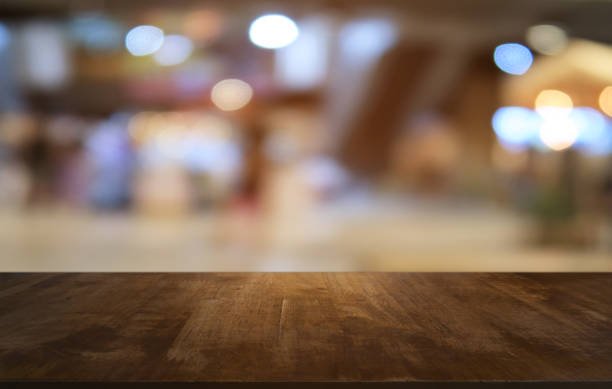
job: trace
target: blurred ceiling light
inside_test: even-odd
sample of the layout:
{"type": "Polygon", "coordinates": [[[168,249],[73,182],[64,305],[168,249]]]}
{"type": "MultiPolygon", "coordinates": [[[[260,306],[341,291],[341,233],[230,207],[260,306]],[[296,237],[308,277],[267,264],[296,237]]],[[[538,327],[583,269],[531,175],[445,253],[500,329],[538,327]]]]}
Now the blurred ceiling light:
{"type": "Polygon", "coordinates": [[[326,76],[328,64],[328,55],[330,31],[330,25],[323,19],[317,18],[313,18],[299,22],[300,30],[300,35],[294,43],[275,52],[275,75],[278,81],[285,87],[296,90],[303,90],[315,87],[321,84],[326,76]]]}
{"type": "Polygon", "coordinates": [[[67,80],[70,75],[71,69],[71,63],[69,59],[69,49],[65,40],[63,30],[57,25],[44,22],[36,22],[25,25],[22,35],[24,60],[25,64],[24,75],[29,83],[37,87],[47,89],[51,89],[59,87],[67,80]]]}
{"type": "Polygon", "coordinates": [[[579,131],[573,121],[566,118],[555,118],[553,119],[545,120],[540,127],[539,136],[543,143],[552,150],[559,151],[569,148],[575,143],[579,135],[579,131]]]}
{"type": "Polygon", "coordinates": [[[606,86],[608,87],[604,88],[599,97],[599,105],[602,111],[609,116],[612,116],[612,86],[606,86]]]}
{"type": "Polygon", "coordinates": [[[211,91],[211,100],[218,108],[224,111],[232,111],[240,109],[249,103],[253,95],[253,91],[250,85],[243,81],[238,79],[225,79],[214,85],[211,91]]]}
{"type": "Polygon", "coordinates": [[[535,109],[543,118],[550,119],[568,116],[572,110],[573,104],[572,100],[569,95],[561,91],[551,89],[549,90],[544,90],[539,93],[535,101],[535,109]]]}
{"type": "Polygon", "coordinates": [[[206,42],[211,40],[220,34],[223,26],[223,18],[218,12],[210,10],[197,10],[189,13],[186,17],[183,26],[183,33],[190,38],[197,41],[202,41],[206,42]]]}
{"type": "Polygon", "coordinates": [[[504,72],[515,75],[520,75],[525,73],[531,66],[533,62],[533,56],[529,49],[523,45],[516,43],[506,43],[497,46],[494,52],[494,62],[504,72]]]}
{"type": "Polygon", "coordinates": [[[164,40],[164,32],[158,27],[147,25],[142,25],[133,28],[126,34],[125,41],[126,48],[133,56],[143,56],[155,53],[157,51],[162,47],[164,40]]]}
{"type": "Polygon", "coordinates": [[[291,19],[286,16],[278,14],[271,14],[261,16],[254,20],[250,26],[249,31],[249,37],[252,43],[260,47],[270,49],[275,49],[287,46],[297,39],[299,32],[297,25],[291,19]]]}
{"type": "Polygon", "coordinates": [[[193,42],[188,38],[181,35],[166,35],[161,48],[153,54],[153,57],[158,64],[164,66],[170,66],[179,64],[188,59],[193,50],[193,42]]]}
{"type": "Polygon", "coordinates": [[[522,107],[501,107],[494,114],[492,120],[492,126],[501,144],[506,148],[512,151],[522,150],[532,143],[537,136],[542,120],[537,113],[529,109],[522,107]]]}
{"type": "Polygon", "coordinates": [[[538,25],[528,28],[526,35],[526,39],[528,43],[533,49],[542,54],[549,55],[553,55],[558,54],[566,48],[568,41],[567,33],[561,28],[557,26],[544,24],[545,25],[538,25]]]}
{"type": "Polygon", "coordinates": [[[8,46],[10,42],[11,36],[9,29],[2,23],[0,23],[0,52],[4,50],[8,46]]]}

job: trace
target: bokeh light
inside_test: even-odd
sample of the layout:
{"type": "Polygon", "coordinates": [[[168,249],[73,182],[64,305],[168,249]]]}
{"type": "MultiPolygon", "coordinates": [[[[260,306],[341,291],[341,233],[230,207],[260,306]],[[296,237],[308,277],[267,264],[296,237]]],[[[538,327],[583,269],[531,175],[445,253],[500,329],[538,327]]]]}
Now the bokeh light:
{"type": "Polygon", "coordinates": [[[297,39],[299,32],[297,25],[289,18],[283,15],[277,14],[272,14],[259,17],[253,21],[249,29],[249,35],[251,42],[260,47],[270,49],[274,49],[284,47],[290,44],[297,39]]]}
{"type": "Polygon", "coordinates": [[[529,49],[523,45],[516,43],[507,43],[497,46],[494,52],[494,62],[501,70],[509,74],[518,75],[524,74],[531,66],[533,62],[533,56],[529,49]]]}
{"type": "Polygon", "coordinates": [[[579,132],[578,138],[576,141],[576,146],[586,153],[597,155],[604,154],[610,151],[610,143],[612,140],[612,133],[610,132],[606,118],[598,111],[589,107],[578,107],[573,109],[569,117],[577,128],[579,132]]]}
{"type": "Polygon", "coordinates": [[[188,38],[181,35],[167,35],[164,39],[162,46],[153,55],[154,60],[160,65],[165,66],[170,66],[180,64],[189,58],[193,50],[193,42],[188,38]]]}
{"type": "Polygon", "coordinates": [[[545,121],[542,124],[539,132],[540,138],[544,144],[552,150],[559,151],[569,148],[575,143],[579,135],[579,131],[577,127],[573,122],[567,118],[563,118],[559,117],[559,118],[550,119],[545,121]]]}
{"type": "Polygon", "coordinates": [[[153,54],[162,47],[164,40],[164,32],[158,27],[147,25],[143,25],[132,28],[126,35],[125,40],[126,49],[134,56],[143,56],[153,54]]]}
{"type": "Polygon", "coordinates": [[[612,116],[612,86],[607,86],[609,87],[604,88],[599,97],[599,105],[602,111],[609,116],[612,116]]]}
{"type": "Polygon", "coordinates": [[[492,126],[501,144],[508,149],[515,151],[523,149],[533,142],[537,138],[539,128],[541,124],[542,120],[538,114],[531,110],[523,107],[501,107],[494,114],[492,120],[492,126]]]}
{"type": "Polygon", "coordinates": [[[49,22],[35,22],[25,26],[22,32],[21,41],[23,45],[24,65],[22,71],[28,83],[33,86],[38,88],[50,90],[57,89],[67,82],[73,71],[69,45],[64,39],[64,31],[61,27],[49,22]]]}
{"type": "Polygon", "coordinates": [[[542,54],[549,55],[553,55],[558,54],[564,50],[567,45],[568,39],[566,32],[560,27],[553,25],[544,24],[530,27],[527,31],[526,35],[526,39],[530,47],[542,54]]]}
{"type": "Polygon", "coordinates": [[[571,112],[573,105],[571,97],[562,91],[551,89],[540,91],[536,98],[535,103],[535,109],[541,116],[547,119],[551,119],[563,117],[567,117],[571,112]]]}
{"type": "Polygon", "coordinates": [[[224,79],[213,86],[211,93],[211,100],[218,108],[224,111],[232,111],[240,109],[249,103],[253,95],[253,90],[249,84],[239,79],[224,79]]]}

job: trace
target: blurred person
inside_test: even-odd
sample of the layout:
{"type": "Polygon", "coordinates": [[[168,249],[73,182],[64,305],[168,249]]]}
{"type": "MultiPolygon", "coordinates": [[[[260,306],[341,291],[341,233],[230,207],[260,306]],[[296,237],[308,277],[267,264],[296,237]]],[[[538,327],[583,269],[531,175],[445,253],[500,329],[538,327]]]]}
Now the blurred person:
{"type": "Polygon", "coordinates": [[[119,117],[112,117],[95,125],[85,144],[87,158],[91,167],[91,178],[89,192],[89,198],[92,205],[99,209],[116,209],[128,207],[130,201],[133,161],[133,153],[126,128],[126,121],[119,117]]]}
{"type": "Polygon", "coordinates": [[[31,132],[30,136],[25,139],[19,150],[20,159],[28,172],[30,183],[26,201],[27,206],[45,205],[51,198],[54,173],[51,161],[51,153],[49,140],[42,129],[42,121],[39,117],[34,120],[35,126],[31,132]]]}
{"type": "Polygon", "coordinates": [[[243,167],[238,189],[238,194],[237,205],[242,208],[253,211],[257,211],[260,205],[262,185],[266,171],[266,159],[264,149],[266,137],[266,130],[262,124],[257,121],[253,121],[245,132],[244,160],[243,167]]]}
{"type": "Polygon", "coordinates": [[[53,170],[52,194],[55,201],[61,204],[72,206],[84,204],[86,199],[87,173],[87,164],[83,156],[83,139],[86,126],[83,120],[73,115],[57,114],[48,118],[45,122],[44,133],[49,145],[49,162],[53,170]]]}
{"type": "Polygon", "coordinates": [[[87,200],[88,174],[88,164],[86,156],[83,150],[83,146],[81,140],[73,140],[68,144],[58,145],[56,149],[56,155],[58,167],[57,180],[56,186],[58,197],[70,207],[84,205],[87,200]]]}
{"type": "Polygon", "coordinates": [[[261,220],[261,204],[264,181],[268,172],[268,164],[264,148],[267,135],[267,129],[261,122],[253,107],[247,107],[240,118],[243,128],[243,153],[242,164],[237,183],[235,193],[229,204],[229,209],[226,216],[223,232],[218,238],[221,242],[230,240],[234,249],[251,251],[263,245],[265,240],[262,235],[261,220]]]}

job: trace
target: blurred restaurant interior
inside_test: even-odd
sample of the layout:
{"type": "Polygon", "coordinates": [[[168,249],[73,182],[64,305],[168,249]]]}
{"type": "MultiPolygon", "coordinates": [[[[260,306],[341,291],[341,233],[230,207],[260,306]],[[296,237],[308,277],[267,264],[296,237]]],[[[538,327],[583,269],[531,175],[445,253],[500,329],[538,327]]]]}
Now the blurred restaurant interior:
{"type": "Polygon", "coordinates": [[[612,271],[612,1],[402,0],[229,1],[1,0],[0,5],[0,271],[612,271]]]}

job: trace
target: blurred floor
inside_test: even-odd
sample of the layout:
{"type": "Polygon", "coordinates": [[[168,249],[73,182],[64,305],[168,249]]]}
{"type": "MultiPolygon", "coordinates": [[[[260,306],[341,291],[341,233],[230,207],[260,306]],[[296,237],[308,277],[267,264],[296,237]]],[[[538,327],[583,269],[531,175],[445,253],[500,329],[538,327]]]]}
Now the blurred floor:
{"type": "Polygon", "coordinates": [[[230,216],[200,215],[183,219],[159,220],[128,214],[100,214],[55,210],[0,213],[0,271],[612,271],[612,256],[609,249],[575,250],[556,248],[542,248],[526,245],[525,241],[529,234],[529,225],[516,215],[494,208],[470,205],[463,206],[416,202],[412,203],[390,201],[371,203],[355,200],[322,209],[301,220],[275,221],[250,220],[239,215],[230,216]]]}

